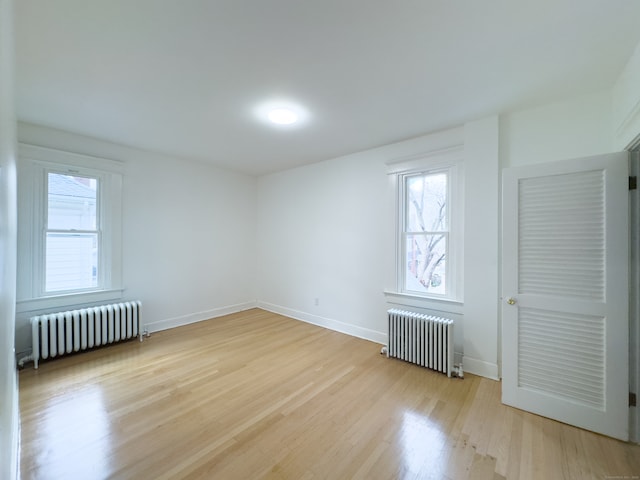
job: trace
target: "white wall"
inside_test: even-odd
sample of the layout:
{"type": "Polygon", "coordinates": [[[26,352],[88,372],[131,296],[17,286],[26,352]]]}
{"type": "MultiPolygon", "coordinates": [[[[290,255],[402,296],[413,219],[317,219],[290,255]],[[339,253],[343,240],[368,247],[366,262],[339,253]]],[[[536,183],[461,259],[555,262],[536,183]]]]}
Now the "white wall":
{"type": "Polygon", "coordinates": [[[499,316],[498,312],[499,300],[499,214],[500,210],[499,161],[499,130],[498,117],[494,116],[469,123],[465,125],[465,266],[464,277],[465,287],[464,310],[464,366],[465,370],[492,378],[500,377],[499,336],[499,316]]]}
{"type": "Polygon", "coordinates": [[[498,221],[498,117],[491,117],[466,126],[259,178],[258,190],[258,258],[260,263],[258,293],[259,305],[264,308],[381,343],[386,343],[386,309],[404,302],[396,295],[384,295],[384,290],[395,291],[395,188],[386,163],[448,147],[465,145],[465,177],[481,180],[465,188],[465,260],[464,305],[441,302],[424,302],[412,306],[453,317],[457,321],[455,347],[459,355],[464,351],[465,369],[494,378],[498,375],[497,259],[498,221]],[[466,246],[471,234],[476,243],[466,246]]]}
{"type": "Polygon", "coordinates": [[[389,219],[393,219],[393,205],[389,204],[389,181],[384,163],[385,155],[378,151],[357,154],[259,178],[258,195],[258,247],[259,277],[257,290],[260,307],[358,336],[383,341],[385,299],[383,293],[385,282],[386,268],[393,259],[393,236],[389,234],[389,219]]]}
{"type": "MultiPolygon", "coordinates": [[[[140,299],[143,303],[143,320],[152,331],[201,320],[255,306],[255,201],[256,180],[252,177],[222,170],[206,164],[149,153],[81,136],[32,125],[19,123],[18,136],[21,142],[124,162],[123,183],[123,279],[125,299],[140,299]]],[[[18,315],[16,345],[19,352],[30,348],[29,311],[18,315]]]]}
{"type": "Polygon", "coordinates": [[[15,479],[17,474],[18,416],[18,400],[14,350],[14,327],[16,288],[16,185],[15,144],[16,134],[13,95],[13,0],[0,0],[0,479],[15,479]]]}
{"type": "Polygon", "coordinates": [[[503,168],[593,155],[612,152],[614,148],[612,136],[611,92],[607,90],[525,110],[501,115],[500,120],[500,161],[503,168]]]}
{"type": "Polygon", "coordinates": [[[613,115],[614,145],[617,150],[627,149],[631,146],[636,145],[640,142],[640,42],[616,82],[613,88],[613,115]]]}

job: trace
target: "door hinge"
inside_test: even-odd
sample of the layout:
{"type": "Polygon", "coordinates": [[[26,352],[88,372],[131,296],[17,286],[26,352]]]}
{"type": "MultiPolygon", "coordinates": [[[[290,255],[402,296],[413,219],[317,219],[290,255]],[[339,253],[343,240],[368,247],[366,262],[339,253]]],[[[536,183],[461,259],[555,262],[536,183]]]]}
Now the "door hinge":
{"type": "Polygon", "coordinates": [[[637,400],[636,399],[636,393],[630,392],[629,393],[629,404],[630,408],[631,406],[635,407],[636,405],[637,400]]]}
{"type": "Polygon", "coordinates": [[[637,188],[637,176],[629,176],[629,190],[636,190],[637,188]]]}

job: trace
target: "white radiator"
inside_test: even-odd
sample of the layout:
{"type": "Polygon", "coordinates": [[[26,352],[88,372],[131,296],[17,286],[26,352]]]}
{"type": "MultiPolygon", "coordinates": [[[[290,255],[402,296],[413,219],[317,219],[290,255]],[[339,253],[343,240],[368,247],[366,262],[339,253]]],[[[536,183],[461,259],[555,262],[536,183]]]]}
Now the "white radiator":
{"type": "Polygon", "coordinates": [[[453,344],[453,320],[418,313],[395,309],[390,309],[388,313],[388,337],[387,356],[400,359],[444,373],[451,377],[453,368],[454,357],[453,344]]]}
{"type": "Polygon", "coordinates": [[[142,305],[140,301],[129,302],[98,306],[82,309],[35,316],[31,318],[32,336],[32,359],[37,370],[39,359],[52,358],[63,355],[113,343],[139,336],[142,342],[142,331],[140,322],[142,305]]]}

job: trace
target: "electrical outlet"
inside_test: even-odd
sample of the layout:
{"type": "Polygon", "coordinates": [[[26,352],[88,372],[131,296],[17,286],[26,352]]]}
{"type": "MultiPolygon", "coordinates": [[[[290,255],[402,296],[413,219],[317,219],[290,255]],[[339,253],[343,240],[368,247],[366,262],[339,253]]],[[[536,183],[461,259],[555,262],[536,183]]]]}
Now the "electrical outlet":
{"type": "Polygon", "coordinates": [[[314,300],[314,304],[315,306],[319,306],[319,298],[316,297],[314,300]]]}

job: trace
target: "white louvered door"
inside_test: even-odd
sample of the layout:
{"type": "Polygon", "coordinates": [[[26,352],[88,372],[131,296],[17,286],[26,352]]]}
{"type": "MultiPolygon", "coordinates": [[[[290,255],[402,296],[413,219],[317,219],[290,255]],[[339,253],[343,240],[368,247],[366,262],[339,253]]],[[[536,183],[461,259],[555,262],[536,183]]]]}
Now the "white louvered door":
{"type": "Polygon", "coordinates": [[[624,440],[628,440],[628,161],[627,152],[507,169],[503,177],[503,271],[502,324],[503,352],[503,403],[593,431],[624,440]]]}

